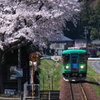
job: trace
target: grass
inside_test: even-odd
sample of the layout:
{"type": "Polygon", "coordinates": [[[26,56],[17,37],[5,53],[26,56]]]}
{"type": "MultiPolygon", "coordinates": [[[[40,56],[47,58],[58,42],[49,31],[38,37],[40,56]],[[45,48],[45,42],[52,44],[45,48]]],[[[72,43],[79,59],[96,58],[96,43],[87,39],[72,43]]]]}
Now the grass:
{"type": "Polygon", "coordinates": [[[40,61],[39,70],[40,84],[40,90],[53,90],[51,89],[55,90],[59,90],[59,85],[60,87],[59,82],[61,78],[61,62],[56,62],[50,59],[41,59],[40,61]]]}
{"type": "MultiPolygon", "coordinates": [[[[94,71],[89,65],[88,63],[87,78],[89,82],[91,83],[93,88],[94,88],[94,90],[95,90],[97,95],[100,96],[100,84],[99,83],[100,83],[100,74],[97,73],[97,72],[94,71]]],[[[89,63],[89,62],[88,62],[89,63]]]]}

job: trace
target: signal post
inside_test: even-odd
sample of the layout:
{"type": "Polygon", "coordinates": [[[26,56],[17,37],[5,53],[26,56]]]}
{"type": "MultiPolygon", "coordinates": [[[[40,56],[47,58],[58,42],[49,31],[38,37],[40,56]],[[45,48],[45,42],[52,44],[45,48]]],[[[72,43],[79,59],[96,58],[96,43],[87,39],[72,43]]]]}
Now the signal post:
{"type": "Polygon", "coordinates": [[[38,68],[37,64],[38,66],[39,55],[35,53],[31,53],[30,55],[30,59],[32,62],[32,71],[31,76],[32,80],[31,84],[32,82],[32,99],[34,99],[35,92],[34,91],[34,85],[35,81],[34,83],[34,77],[35,71],[39,70],[38,69],[38,68]]]}

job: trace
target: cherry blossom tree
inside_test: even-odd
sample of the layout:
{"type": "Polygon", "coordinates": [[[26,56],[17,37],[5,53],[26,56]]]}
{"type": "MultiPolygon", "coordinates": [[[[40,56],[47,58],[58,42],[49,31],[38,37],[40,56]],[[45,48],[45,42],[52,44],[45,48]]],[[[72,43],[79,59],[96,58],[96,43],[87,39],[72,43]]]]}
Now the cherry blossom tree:
{"type": "Polygon", "coordinates": [[[75,15],[77,15],[80,10],[80,2],[79,4],[78,0],[0,0],[0,49],[3,51],[8,50],[8,48],[11,48],[19,43],[24,43],[23,41],[31,42],[35,45],[37,45],[40,47],[45,47],[46,45],[46,39],[51,38],[55,38],[56,40],[56,33],[61,33],[62,35],[62,30],[64,26],[65,28],[65,21],[69,21],[71,20],[76,26],[76,19],[75,15]]]}
{"type": "MultiPolygon", "coordinates": [[[[77,15],[80,10],[80,3],[77,1],[79,0],[0,0],[0,70],[1,68],[1,60],[5,52],[6,53],[10,48],[10,50],[16,46],[17,48],[18,44],[22,44],[21,45],[27,42],[31,42],[35,45],[38,45],[40,48],[45,47],[46,47],[46,42],[48,38],[55,38],[56,40],[56,35],[57,33],[61,33],[62,35],[62,30],[64,26],[65,28],[65,21],[69,21],[71,20],[76,26],[76,19],[75,15],[77,15]]],[[[1,75],[0,77],[0,81],[2,81],[1,75]]],[[[0,86],[2,86],[1,84],[0,86]]]]}

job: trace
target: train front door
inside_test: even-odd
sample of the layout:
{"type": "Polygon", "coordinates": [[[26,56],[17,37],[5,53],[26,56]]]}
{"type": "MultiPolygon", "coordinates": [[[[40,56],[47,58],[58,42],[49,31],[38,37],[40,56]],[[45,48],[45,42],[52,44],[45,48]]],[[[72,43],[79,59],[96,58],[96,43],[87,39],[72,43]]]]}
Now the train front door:
{"type": "Polygon", "coordinates": [[[78,72],[78,54],[71,54],[71,68],[72,72],[78,72]]]}

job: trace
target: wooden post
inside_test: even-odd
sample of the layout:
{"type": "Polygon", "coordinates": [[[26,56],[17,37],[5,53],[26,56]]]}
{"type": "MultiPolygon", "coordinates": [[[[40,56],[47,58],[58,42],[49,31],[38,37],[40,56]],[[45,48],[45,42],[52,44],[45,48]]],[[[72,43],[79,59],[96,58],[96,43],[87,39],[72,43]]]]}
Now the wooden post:
{"type": "Polygon", "coordinates": [[[52,91],[53,89],[53,75],[52,77],[52,91]]]}
{"type": "Polygon", "coordinates": [[[43,77],[43,91],[44,89],[44,75],[43,77]]]}

